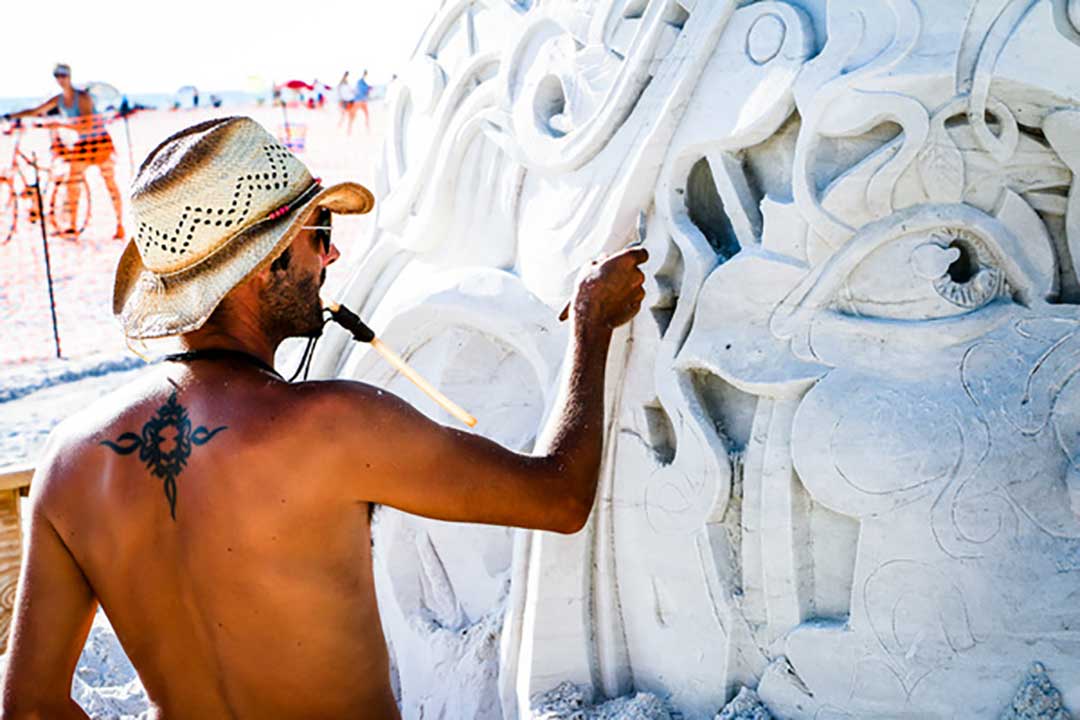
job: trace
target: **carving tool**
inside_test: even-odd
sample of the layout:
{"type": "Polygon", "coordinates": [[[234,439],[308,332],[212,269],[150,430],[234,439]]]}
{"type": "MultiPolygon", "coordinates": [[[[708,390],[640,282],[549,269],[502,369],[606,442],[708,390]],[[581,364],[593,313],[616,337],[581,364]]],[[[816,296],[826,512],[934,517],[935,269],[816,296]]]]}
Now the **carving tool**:
{"type": "MultiPolygon", "coordinates": [[[[647,219],[645,211],[639,211],[636,227],[636,239],[627,245],[626,249],[637,247],[643,245],[646,239],[647,225],[647,219]]],[[[558,317],[560,322],[564,321],[568,318],[572,300],[572,298],[565,306],[558,317]]],[[[602,256],[596,260],[598,262],[606,256],[602,256]]]]}
{"type": "Polygon", "coordinates": [[[324,301],[323,305],[334,321],[350,332],[355,340],[369,344],[396,370],[408,379],[446,411],[470,428],[477,424],[477,419],[447,397],[407,364],[397,353],[384,344],[366,324],[353,312],[339,303],[324,301]]]}

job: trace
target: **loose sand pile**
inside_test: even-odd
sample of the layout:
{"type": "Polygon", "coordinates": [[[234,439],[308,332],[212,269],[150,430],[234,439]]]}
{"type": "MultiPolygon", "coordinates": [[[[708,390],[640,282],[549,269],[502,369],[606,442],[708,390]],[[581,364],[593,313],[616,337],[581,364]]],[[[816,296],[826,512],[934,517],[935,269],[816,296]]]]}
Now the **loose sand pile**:
{"type": "Polygon", "coordinates": [[[99,611],[77,666],[72,685],[72,696],[92,718],[106,720],[131,720],[148,717],[149,705],[144,689],[135,671],[123,650],[118,639],[104,614],[99,611]]]}
{"type": "Polygon", "coordinates": [[[649,693],[638,693],[594,704],[587,700],[588,695],[581,687],[569,682],[563,682],[555,688],[535,699],[533,703],[533,720],[674,720],[671,712],[659,698],[649,693]]]}

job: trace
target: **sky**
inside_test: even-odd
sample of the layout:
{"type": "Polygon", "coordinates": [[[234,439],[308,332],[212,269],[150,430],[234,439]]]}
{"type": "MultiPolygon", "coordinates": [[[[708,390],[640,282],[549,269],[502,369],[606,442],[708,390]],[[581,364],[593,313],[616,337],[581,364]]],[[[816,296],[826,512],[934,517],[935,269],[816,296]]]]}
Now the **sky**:
{"type": "Polygon", "coordinates": [[[380,84],[405,65],[428,21],[444,0],[186,0],[167,2],[148,0],[5,0],[3,34],[0,40],[0,97],[49,97],[57,91],[50,72],[57,61],[71,64],[76,86],[92,81],[106,81],[126,93],[172,92],[189,83],[203,90],[261,90],[271,82],[296,78],[336,85],[347,68],[353,81],[365,67],[373,84],[380,84]]]}

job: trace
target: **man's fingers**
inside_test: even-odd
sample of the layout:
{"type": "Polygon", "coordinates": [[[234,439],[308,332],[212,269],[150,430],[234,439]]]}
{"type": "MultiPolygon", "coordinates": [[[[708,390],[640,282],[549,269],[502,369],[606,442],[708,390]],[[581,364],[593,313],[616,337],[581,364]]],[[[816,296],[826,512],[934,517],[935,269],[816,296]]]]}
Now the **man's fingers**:
{"type": "Polygon", "coordinates": [[[636,253],[629,252],[610,257],[600,270],[601,274],[611,278],[620,277],[626,282],[644,283],[644,274],[639,267],[648,257],[647,253],[643,256],[636,253]]]}
{"type": "Polygon", "coordinates": [[[640,265],[644,263],[648,260],[649,254],[647,250],[643,247],[626,248],[617,255],[612,258],[618,258],[636,265],[640,265]]]}
{"type": "MultiPolygon", "coordinates": [[[[589,295],[606,295],[609,303],[616,300],[621,294],[623,307],[632,305],[635,314],[646,294],[643,287],[646,277],[639,267],[649,259],[649,252],[642,247],[636,246],[623,249],[611,255],[598,257],[591,261],[588,273],[578,277],[579,289],[589,295]]],[[[561,322],[569,317],[572,301],[563,308],[558,317],[561,322]]]]}
{"type": "Polygon", "coordinates": [[[625,248],[605,258],[600,258],[597,262],[616,264],[628,264],[639,265],[645,262],[649,256],[645,248],[639,246],[637,247],[625,248]]]}

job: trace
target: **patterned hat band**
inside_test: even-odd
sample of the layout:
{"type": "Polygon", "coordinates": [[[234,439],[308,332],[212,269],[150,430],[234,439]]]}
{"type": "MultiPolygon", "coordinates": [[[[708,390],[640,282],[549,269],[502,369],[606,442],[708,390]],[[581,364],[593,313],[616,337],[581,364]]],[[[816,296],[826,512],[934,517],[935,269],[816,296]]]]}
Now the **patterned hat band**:
{"type": "MultiPolygon", "coordinates": [[[[272,222],[287,214],[292,210],[300,207],[309,199],[315,195],[322,189],[321,178],[313,178],[313,182],[298,195],[287,203],[280,206],[266,214],[263,218],[248,225],[236,233],[232,237],[248,232],[262,224],[272,222]]],[[[229,244],[228,239],[215,250],[193,264],[172,272],[156,273],[162,280],[189,273],[215,258],[220,253],[226,250],[229,244]]]]}
{"type": "Polygon", "coordinates": [[[313,185],[310,186],[295,199],[279,207],[267,214],[264,220],[272,220],[287,214],[291,208],[298,206],[303,203],[306,198],[321,187],[321,178],[317,177],[313,179],[313,185]]]}

